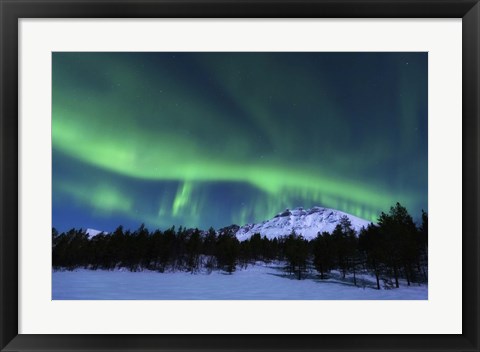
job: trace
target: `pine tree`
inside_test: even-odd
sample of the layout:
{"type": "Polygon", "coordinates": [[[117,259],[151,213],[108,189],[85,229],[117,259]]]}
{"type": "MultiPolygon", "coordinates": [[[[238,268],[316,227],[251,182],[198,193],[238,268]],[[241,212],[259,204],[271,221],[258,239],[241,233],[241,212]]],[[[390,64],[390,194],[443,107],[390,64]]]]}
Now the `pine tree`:
{"type": "Polygon", "coordinates": [[[320,232],[313,241],[314,264],[316,269],[320,274],[321,280],[325,279],[325,274],[330,271],[333,265],[335,256],[334,247],[332,242],[331,235],[327,232],[323,232],[321,235],[320,232]]]}
{"type": "Polygon", "coordinates": [[[301,235],[297,235],[293,230],[292,232],[285,240],[285,256],[289,264],[290,272],[295,272],[299,280],[302,278],[302,273],[306,270],[306,266],[308,255],[308,244],[301,235]]]}
{"type": "Polygon", "coordinates": [[[219,267],[227,272],[231,274],[235,271],[239,253],[239,247],[240,247],[238,239],[233,235],[229,233],[219,235],[216,246],[216,254],[215,254],[217,261],[219,267]]]}
{"type": "Polygon", "coordinates": [[[195,229],[193,233],[190,236],[188,240],[186,245],[187,253],[187,264],[188,270],[192,273],[196,272],[199,267],[199,260],[201,248],[202,243],[199,230],[195,229]]]}
{"type": "Polygon", "coordinates": [[[390,208],[388,215],[382,212],[378,220],[380,230],[385,237],[385,249],[389,267],[393,270],[395,285],[398,289],[399,285],[400,270],[403,268],[409,286],[411,279],[411,266],[415,259],[416,254],[415,245],[415,241],[416,228],[411,217],[408,213],[407,209],[397,202],[395,206],[390,208]]]}
{"type": "Polygon", "coordinates": [[[363,228],[360,233],[359,238],[359,247],[362,252],[365,253],[366,261],[367,268],[372,269],[374,276],[375,274],[377,289],[380,290],[380,277],[386,256],[384,238],[381,233],[378,226],[371,223],[367,228],[363,228]]]}

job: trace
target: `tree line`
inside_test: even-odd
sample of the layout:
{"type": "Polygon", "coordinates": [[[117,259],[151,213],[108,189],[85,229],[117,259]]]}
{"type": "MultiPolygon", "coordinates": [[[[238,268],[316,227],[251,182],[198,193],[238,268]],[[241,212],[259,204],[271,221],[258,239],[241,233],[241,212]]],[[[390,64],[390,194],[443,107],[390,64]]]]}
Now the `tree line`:
{"type": "Polygon", "coordinates": [[[248,239],[241,242],[235,236],[238,227],[233,226],[216,231],[212,228],[207,231],[172,227],[164,231],[158,230],[151,232],[143,224],[135,231],[126,230],[120,225],[113,233],[107,234],[101,233],[91,238],[83,229],[73,229],[60,234],[56,229],[52,229],[52,260],[53,268],[71,270],[81,268],[111,270],[121,268],[136,271],[147,269],[159,272],[172,271],[185,271],[196,273],[202,270],[221,270],[231,274],[238,268],[244,268],[258,261],[268,262],[275,261],[285,262],[285,270],[299,279],[305,278],[308,273],[314,270],[320,279],[328,279],[334,271],[344,279],[352,280],[354,285],[358,284],[358,275],[368,273],[376,278],[376,287],[380,290],[382,282],[386,287],[399,287],[401,278],[408,284],[428,281],[428,216],[423,210],[419,226],[415,224],[405,207],[398,203],[386,213],[381,213],[376,224],[371,223],[357,233],[346,216],[342,217],[333,231],[320,233],[312,240],[307,240],[301,235],[293,232],[287,236],[270,239],[257,233],[248,239]]]}

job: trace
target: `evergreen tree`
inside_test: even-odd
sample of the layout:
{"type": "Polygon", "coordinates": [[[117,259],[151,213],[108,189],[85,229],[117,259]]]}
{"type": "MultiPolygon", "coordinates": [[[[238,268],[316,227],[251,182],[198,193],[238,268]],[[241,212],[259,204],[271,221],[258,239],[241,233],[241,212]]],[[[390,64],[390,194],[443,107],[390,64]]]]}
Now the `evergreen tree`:
{"type": "Polygon", "coordinates": [[[210,273],[217,265],[215,255],[217,238],[216,232],[213,227],[210,227],[205,237],[203,245],[203,254],[207,257],[206,262],[206,267],[210,273]]]}
{"type": "Polygon", "coordinates": [[[341,217],[339,222],[332,233],[331,240],[332,244],[331,246],[336,257],[336,266],[341,272],[344,280],[347,272],[350,268],[354,274],[354,281],[356,284],[356,273],[355,269],[356,263],[355,259],[356,251],[356,236],[348,217],[344,215],[341,217]]]}
{"type": "Polygon", "coordinates": [[[233,235],[229,233],[225,233],[218,236],[215,255],[217,260],[218,266],[222,269],[231,274],[235,271],[239,253],[239,247],[240,247],[238,239],[233,235]]]}
{"type": "Polygon", "coordinates": [[[380,277],[383,271],[382,269],[384,264],[386,254],[385,249],[385,245],[384,238],[381,233],[378,226],[371,223],[367,228],[363,228],[360,233],[359,238],[359,246],[361,251],[365,253],[366,263],[367,268],[371,269],[376,279],[376,285],[378,290],[380,290],[380,277]]]}
{"type": "Polygon", "coordinates": [[[392,269],[396,287],[399,287],[400,271],[403,267],[408,284],[410,284],[411,270],[411,265],[415,258],[416,253],[415,248],[415,238],[416,228],[411,217],[405,207],[401,206],[401,204],[397,202],[395,206],[390,208],[388,215],[382,212],[378,220],[380,230],[385,238],[385,249],[389,267],[392,269]]]}
{"type": "Polygon", "coordinates": [[[322,280],[325,279],[325,274],[329,272],[333,266],[335,254],[331,236],[328,232],[324,232],[321,234],[319,233],[313,242],[314,263],[316,270],[320,273],[320,277],[322,280]]]}
{"type": "Polygon", "coordinates": [[[253,261],[257,261],[261,259],[263,259],[262,256],[262,239],[260,233],[256,233],[250,237],[250,244],[251,254],[253,261]]]}
{"type": "Polygon", "coordinates": [[[290,272],[296,273],[299,280],[302,278],[302,274],[306,269],[307,260],[308,256],[308,247],[307,243],[301,235],[297,235],[293,230],[292,232],[285,240],[285,256],[289,264],[290,272]]]}
{"type": "Polygon", "coordinates": [[[152,233],[142,224],[135,232],[125,231],[121,225],[111,234],[99,234],[90,239],[83,229],[72,229],[64,233],[60,233],[52,227],[52,264],[55,269],[60,268],[70,270],[80,267],[110,270],[119,267],[126,268],[132,271],[147,269],[163,272],[167,270],[187,270],[193,273],[204,267],[210,271],[216,268],[233,274],[238,263],[244,268],[250,263],[259,260],[267,261],[274,260],[286,261],[288,269],[300,280],[313,253],[313,264],[323,280],[331,270],[340,270],[344,279],[347,273],[353,274],[353,283],[357,286],[357,273],[366,270],[375,275],[377,289],[380,289],[380,279],[388,280],[393,277],[395,285],[398,288],[400,279],[405,279],[407,283],[427,281],[428,257],[428,214],[422,210],[421,223],[417,228],[405,207],[398,203],[387,213],[381,213],[378,220],[378,225],[371,224],[357,236],[348,218],[343,216],[331,234],[324,232],[311,241],[307,241],[301,236],[293,232],[288,236],[270,239],[257,233],[250,238],[240,243],[236,237],[237,226],[233,226],[222,229],[219,236],[212,227],[204,235],[197,229],[188,229],[181,227],[176,231],[174,226],[164,231],[157,230],[152,233]]]}
{"type": "Polygon", "coordinates": [[[422,277],[423,281],[428,281],[428,273],[427,269],[428,263],[428,214],[422,209],[422,221],[420,226],[418,230],[418,234],[417,238],[418,242],[418,249],[419,253],[418,257],[417,268],[420,276],[422,277]]]}
{"type": "Polygon", "coordinates": [[[199,260],[202,243],[199,230],[196,228],[189,238],[186,246],[187,252],[187,264],[188,270],[193,273],[199,269],[199,260]]]}

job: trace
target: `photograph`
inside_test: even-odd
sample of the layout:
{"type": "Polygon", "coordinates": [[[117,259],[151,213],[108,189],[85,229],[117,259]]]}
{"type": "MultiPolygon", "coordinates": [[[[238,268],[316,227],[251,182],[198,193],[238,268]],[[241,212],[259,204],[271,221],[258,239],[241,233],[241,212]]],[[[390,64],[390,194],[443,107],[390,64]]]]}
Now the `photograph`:
{"type": "Polygon", "coordinates": [[[428,52],[206,52],[124,52],[52,51],[51,153],[52,175],[51,300],[428,300],[428,52]]]}

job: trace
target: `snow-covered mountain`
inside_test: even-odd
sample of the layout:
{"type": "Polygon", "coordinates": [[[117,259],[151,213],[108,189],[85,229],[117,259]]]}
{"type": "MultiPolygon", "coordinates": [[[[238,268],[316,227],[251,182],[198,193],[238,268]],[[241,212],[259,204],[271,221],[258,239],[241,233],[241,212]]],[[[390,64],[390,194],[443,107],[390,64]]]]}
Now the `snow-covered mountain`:
{"type": "Polygon", "coordinates": [[[90,239],[96,236],[101,233],[106,234],[108,234],[108,232],[106,232],[94,229],[89,228],[84,232],[87,234],[89,239],[90,239]]]}
{"type": "Polygon", "coordinates": [[[287,209],[283,212],[278,214],[271,219],[255,224],[248,224],[240,227],[235,236],[241,241],[245,240],[258,233],[270,239],[277,237],[289,235],[293,230],[298,234],[300,234],[305,238],[309,240],[315,238],[319,232],[327,231],[331,233],[339,222],[342,216],[348,216],[353,228],[358,231],[363,227],[367,227],[370,222],[352,215],[337,210],[320,207],[314,207],[310,209],[297,208],[292,210],[287,209]]]}
{"type": "MultiPolygon", "coordinates": [[[[318,233],[326,231],[331,233],[339,222],[342,216],[348,216],[353,228],[358,232],[363,227],[367,227],[371,221],[365,220],[344,212],[332,209],[320,207],[314,207],[310,209],[304,209],[300,207],[292,210],[287,209],[268,220],[255,224],[247,224],[243,226],[232,225],[222,228],[217,231],[217,235],[227,233],[235,234],[239,241],[245,240],[257,233],[270,239],[283,236],[288,236],[293,230],[297,234],[302,235],[305,239],[310,240],[316,237],[318,233]]],[[[101,233],[108,234],[107,232],[89,228],[85,231],[90,239],[101,233]]],[[[205,236],[209,231],[201,231],[201,234],[205,236]]],[[[194,228],[187,231],[193,232],[194,228]]]]}

